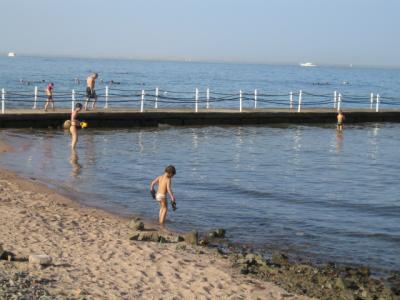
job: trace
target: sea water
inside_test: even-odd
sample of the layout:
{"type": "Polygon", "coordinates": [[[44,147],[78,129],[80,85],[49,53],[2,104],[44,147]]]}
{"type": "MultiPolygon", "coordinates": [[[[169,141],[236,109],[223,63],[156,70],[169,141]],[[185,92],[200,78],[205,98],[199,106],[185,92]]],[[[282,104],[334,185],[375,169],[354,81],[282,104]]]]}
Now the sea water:
{"type": "Polygon", "coordinates": [[[378,270],[400,270],[400,124],[382,124],[346,125],[343,133],[336,132],[335,126],[294,126],[290,125],[234,127],[171,127],[161,126],[157,128],[108,130],[86,129],[80,131],[77,152],[70,152],[70,134],[61,130],[23,130],[9,129],[0,131],[0,138],[14,146],[15,152],[0,155],[0,165],[46,183],[85,204],[98,207],[127,216],[136,214],[155,220],[158,215],[158,206],[149,193],[149,186],[152,179],[161,174],[168,164],[176,165],[177,173],[173,180],[173,189],[177,198],[178,210],[168,214],[168,228],[178,230],[205,230],[222,227],[226,229],[228,241],[252,246],[262,252],[278,249],[299,256],[322,262],[331,261],[354,264],[366,264],[378,270]]]}
{"type": "Polygon", "coordinates": [[[99,72],[96,88],[99,99],[99,107],[105,106],[105,86],[109,87],[109,108],[123,107],[140,108],[141,89],[146,91],[144,108],[154,108],[154,98],[156,86],[160,91],[159,108],[172,107],[194,107],[195,89],[199,88],[200,108],[205,108],[206,88],[210,88],[211,108],[239,108],[239,90],[244,93],[243,108],[254,108],[254,94],[256,88],[258,93],[258,108],[288,108],[290,99],[289,93],[294,92],[293,102],[297,106],[299,90],[303,90],[302,107],[316,107],[333,108],[333,92],[342,93],[342,108],[370,108],[370,93],[374,94],[374,104],[378,93],[381,98],[380,108],[400,108],[400,69],[369,68],[361,67],[334,67],[324,66],[312,68],[306,68],[295,65],[275,65],[191,62],[146,61],[115,59],[96,59],[28,57],[0,57],[0,87],[6,90],[6,108],[20,107],[32,108],[34,100],[33,92],[37,85],[39,94],[38,107],[43,107],[46,98],[44,91],[48,82],[55,82],[55,107],[70,107],[72,89],[76,90],[76,101],[84,101],[86,78],[92,72],[99,72]]]}

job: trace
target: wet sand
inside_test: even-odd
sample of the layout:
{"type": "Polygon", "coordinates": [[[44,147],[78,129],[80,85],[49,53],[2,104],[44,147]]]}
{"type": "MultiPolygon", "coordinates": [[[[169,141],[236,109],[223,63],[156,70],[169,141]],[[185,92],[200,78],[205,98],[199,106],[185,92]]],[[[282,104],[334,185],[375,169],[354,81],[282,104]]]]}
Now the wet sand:
{"type": "MultiPolygon", "coordinates": [[[[19,258],[27,257],[32,254],[47,254],[53,258],[53,264],[45,268],[38,268],[25,261],[0,261],[0,269],[5,276],[11,276],[17,272],[27,272],[30,276],[43,279],[48,283],[46,287],[51,295],[71,299],[134,299],[139,298],[156,299],[309,299],[286,292],[274,284],[248,276],[240,274],[238,269],[233,268],[231,262],[209,249],[193,246],[180,247],[181,244],[131,241],[133,230],[129,228],[127,220],[98,209],[85,207],[32,180],[25,180],[10,172],[2,170],[0,176],[0,242],[5,250],[12,252],[19,258]]],[[[4,144],[0,151],[5,150],[4,144]]]]}

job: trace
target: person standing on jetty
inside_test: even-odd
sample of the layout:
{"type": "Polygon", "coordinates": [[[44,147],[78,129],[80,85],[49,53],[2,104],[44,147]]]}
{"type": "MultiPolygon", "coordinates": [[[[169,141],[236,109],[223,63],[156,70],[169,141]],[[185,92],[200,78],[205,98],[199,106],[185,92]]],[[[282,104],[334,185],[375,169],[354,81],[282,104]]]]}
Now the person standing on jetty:
{"type": "Polygon", "coordinates": [[[165,168],[164,174],[156,178],[151,182],[150,191],[154,199],[158,201],[160,205],[159,218],[159,222],[162,226],[164,224],[168,209],[167,199],[166,198],[168,192],[171,200],[171,205],[174,211],[176,210],[176,201],[171,187],[172,185],[172,177],[176,174],[176,170],[174,166],[170,165],[165,168]],[[154,186],[158,184],[157,192],[155,191],[154,186]]]}
{"type": "Polygon", "coordinates": [[[94,73],[87,77],[86,95],[85,110],[87,110],[88,102],[89,104],[90,99],[93,99],[92,108],[93,109],[95,108],[97,97],[94,87],[95,87],[95,81],[98,77],[98,73],[94,73]]]}
{"type": "Polygon", "coordinates": [[[50,82],[52,83],[49,83],[46,89],[46,92],[47,100],[45,104],[44,111],[47,111],[47,109],[50,103],[51,103],[52,108],[53,112],[55,110],[54,106],[53,93],[54,87],[54,83],[50,82]]]}
{"type": "Polygon", "coordinates": [[[78,114],[81,110],[82,108],[82,104],[80,103],[76,103],[75,107],[72,113],[71,114],[71,118],[70,131],[72,138],[71,142],[71,146],[72,150],[75,150],[78,139],[77,127],[79,124],[79,122],[77,118],[78,114]]]}
{"type": "Polygon", "coordinates": [[[342,111],[343,110],[339,110],[337,116],[337,130],[340,132],[344,131],[343,130],[343,123],[345,119],[345,117],[342,111]]]}

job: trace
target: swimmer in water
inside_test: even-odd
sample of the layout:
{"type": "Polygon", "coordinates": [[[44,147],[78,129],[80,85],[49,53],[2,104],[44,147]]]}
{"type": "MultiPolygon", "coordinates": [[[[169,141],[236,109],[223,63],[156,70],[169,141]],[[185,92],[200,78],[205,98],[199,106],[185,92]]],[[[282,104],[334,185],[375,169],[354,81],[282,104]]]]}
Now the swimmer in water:
{"type": "Polygon", "coordinates": [[[78,141],[78,138],[77,127],[79,124],[79,122],[77,118],[78,114],[81,110],[82,108],[82,104],[80,103],[76,103],[75,108],[71,114],[71,119],[70,132],[72,137],[71,144],[71,148],[74,150],[78,141]]]}
{"type": "Polygon", "coordinates": [[[343,110],[339,110],[337,116],[337,130],[340,132],[344,131],[343,130],[343,123],[345,119],[345,117],[342,111],[343,110]]]}
{"type": "Polygon", "coordinates": [[[154,199],[158,201],[160,206],[159,217],[159,222],[162,226],[164,224],[168,209],[167,198],[167,192],[170,197],[172,207],[175,212],[176,208],[176,200],[172,190],[172,177],[176,174],[176,170],[174,166],[171,165],[166,167],[164,174],[156,178],[151,182],[150,191],[154,199]],[[157,185],[159,186],[156,192],[153,186],[157,185]]]}

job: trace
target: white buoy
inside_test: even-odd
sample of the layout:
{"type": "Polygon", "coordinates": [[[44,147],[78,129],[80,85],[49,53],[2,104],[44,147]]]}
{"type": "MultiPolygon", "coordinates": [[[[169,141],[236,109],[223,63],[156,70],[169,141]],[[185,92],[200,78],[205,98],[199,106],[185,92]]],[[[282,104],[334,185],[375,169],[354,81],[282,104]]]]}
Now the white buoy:
{"type": "Polygon", "coordinates": [[[104,108],[107,109],[108,109],[109,92],[109,89],[108,84],[105,88],[105,104],[104,108]]]}
{"type": "Polygon", "coordinates": [[[370,109],[372,110],[373,109],[374,95],[372,92],[370,95],[370,109]]]}
{"type": "Polygon", "coordinates": [[[1,106],[2,114],[6,113],[5,112],[5,90],[6,89],[2,88],[1,97],[1,106]]]}
{"type": "Polygon", "coordinates": [[[200,89],[196,88],[195,93],[195,111],[197,114],[198,110],[198,106],[199,94],[199,90],[200,89]]]}
{"type": "Polygon", "coordinates": [[[146,91],[142,90],[141,95],[141,102],[140,111],[141,113],[144,112],[144,104],[145,96],[145,92],[146,91]]]}
{"type": "Polygon", "coordinates": [[[75,91],[74,89],[72,90],[71,101],[72,99],[71,104],[72,102],[71,106],[71,110],[73,113],[75,106],[75,91]]]}
{"type": "Polygon", "coordinates": [[[289,101],[290,109],[291,111],[293,108],[293,92],[291,91],[289,95],[290,97],[289,101]]]}
{"type": "Polygon", "coordinates": [[[160,88],[156,87],[155,94],[155,109],[159,108],[158,107],[158,101],[159,93],[159,89],[160,88]]]}
{"type": "Polygon", "coordinates": [[[254,108],[257,109],[257,103],[258,93],[257,89],[255,89],[254,94],[254,108]]]}
{"type": "Polygon", "coordinates": [[[376,96],[376,112],[379,112],[380,96],[378,93],[376,96]]]}
{"type": "Polygon", "coordinates": [[[342,96],[340,92],[338,95],[337,110],[338,111],[342,110],[341,109],[342,96]]]}
{"type": "Polygon", "coordinates": [[[334,91],[333,104],[334,109],[336,109],[337,103],[337,91],[334,91]]]}
{"type": "Polygon", "coordinates": [[[209,109],[210,104],[209,106],[210,94],[210,90],[211,89],[207,88],[206,93],[206,102],[207,100],[206,104],[206,108],[209,109]]]}
{"type": "Polygon", "coordinates": [[[302,97],[302,90],[299,91],[298,102],[298,111],[296,112],[301,112],[302,97]]]}
{"type": "Polygon", "coordinates": [[[34,102],[33,109],[36,109],[37,107],[38,90],[38,89],[37,85],[36,87],[35,85],[34,92],[34,102]]]}
{"type": "Polygon", "coordinates": [[[243,99],[242,90],[240,90],[239,97],[240,102],[239,100],[240,104],[239,102],[239,109],[241,113],[242,111],[242,103],[243,99]]]}

